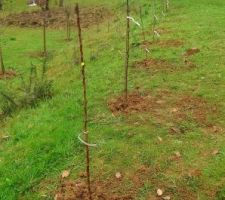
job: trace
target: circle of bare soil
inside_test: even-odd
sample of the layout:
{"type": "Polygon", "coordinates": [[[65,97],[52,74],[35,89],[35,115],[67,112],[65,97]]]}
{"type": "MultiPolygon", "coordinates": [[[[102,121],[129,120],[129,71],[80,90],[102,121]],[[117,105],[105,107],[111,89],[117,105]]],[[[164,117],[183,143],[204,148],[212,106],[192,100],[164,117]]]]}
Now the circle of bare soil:
{"type": "MultiPolygon", "coordinates": [[[[173,198],[174,194],[175,193],[170,190],[174,191],[174,188],[171,188],[171,184],[163,181],[156,178],[156,174],[162,173],[162,169],[158,166],[151,167],[142,165],[137,169],[126,174],[119,179],[115,177],[110,177],[102,181],[97,180],[92,182],[91,186],[92,190],[92,200],[132,200],[137,199],[138,193],[140,192],[140,188],[144,187],[146,183],[150,182],[154,187],[148,191],[149,192],[149,200],[158,200],[165,196],[169,196],[173,198]],[[164,195],[160,198],[156,193],[156,189],[160,187],[164,190],[164,195]]],[[[73,181],[74,180],[63,179],[60,184],[57,190],[54,194],[55,195],[54,200],[89,200],[88,195],[88,190],[84,179],[73,181]]],[[[195,199],[195,193],[188,190],[188,188],[184,185],[175,188],[176,197],[177,196],[181,197],[179,198],[185,200],[190,200],[195,199]]]]}
{"type": "Polygon", "coordinates": [[[5,71],[5,73],[0,72],[0,80],[3,79],[10,79],[15,77],[16,76],[16,72],[11,70],[7,71],[5,71]]]}
{"type": "Polygon", "coordinates": [[[152,47],[158,46],[162,48],[168,48],[172,47],[176,48],[181,47],[185,44],[184,43],[182,40],[169,39],[171,40],[164,40],[150,41],[146,41],[142,42],[142,47],[145,48],[150,47],[154,46],[152,47]]]}
{"type": "Polygon", "coordinates": [[[176,127],[180,124],[185,121],[193,122],[197,124],[202,127],[211,127],[216,125],[216,120],[219,112],[217,104],[212,104],[203,99],[199,97],[195,97],[187,95],[176,94],[166,90],[164,91],[160,91],[155,94],[151,94],[150,92],[146,92],[142,94],[136,90],[128,95],[127,103],[125,100],[124,95],[111,99],[108,103],[109,108],[114,115],[126,114],[137,113],[148,113],[156,119],[159,123],[166,124],[174,124],[175,127],[171,127],[171,132],[182,132],[176,127]],[[210,120],[208,119],[210,115],[210,120]]]}
{"type": "Polygon", "coordinates": [[[27,55],[32,58],[46,58],[44,57],[52,58],[53,56],[54,51],[53,53],[53,51],[49,51],[45,53],[46,52],[40,51],[34,51],[25,53],[27,55]]]}
{"type": "MultiPolygon", "coordinates": [[[[38,11],[26,12],[19,13],[13,14],[11,14],[7,16],[3,19],[1,20],[0,24],[8,26],[14,25],[12,26],[27,27],[41,27],[43,24],[43,18],[44,14],[43,11],[37,10],[38,11]]],[[[103,22],[106,17],[108,18],[112,15],[111,14],[109,10],[103,7],[95,7],[91,8],[85,8],[81,9],[81,16],[82,26],[83,28],[87,28],[93,25],[103,22]]],[[[52,9],[48,11],[46,11],[47,22],[47,26],[53,28],[64,27],[66,24],[66,15],[64,9],[52,9]]],[[[74,18],[72,14],[71,19],[71,25],[75,26],[76,22],[75,17],[74,18]]]]}
{"type": "MultiPolygon", "coordinates": [[[[86,184],[84,181],[73,181],[67,180],[62,183],[60,187],[59,187],[54,199],[57,200],[89,200],[88,191],[86,184]]],[[[99,182],[94,182],[96,183],[92,183],[92,199],[95,200],[133,200],[134,198],[131,193],[125,194],[114,194],[112,191],[113,187],[111,182],[105,182],[107,183],[99,182]]]]}
{"type": "Polygon", "coordinates": [[[156,72],[159,71],[163,70],[170,71],[172,72],[176,70],[176,72],[178,67],[174,64],[166,60],[160,59],[154,59],[148,58],[150,59],[145,59],[140,61],[136,61],[134,64],[134,67],[137,68],[150,69],[156,72]]]}

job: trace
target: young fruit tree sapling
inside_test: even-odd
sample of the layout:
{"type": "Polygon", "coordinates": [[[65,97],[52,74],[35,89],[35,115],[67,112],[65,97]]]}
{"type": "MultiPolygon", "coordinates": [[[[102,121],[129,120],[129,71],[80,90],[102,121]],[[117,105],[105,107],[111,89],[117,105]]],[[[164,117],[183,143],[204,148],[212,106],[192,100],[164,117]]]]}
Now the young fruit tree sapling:
{"type": "Polygon", "coordinates": [[[75,13],[76,11],[77,19],[77,23],[78,35],[80,47],[80,56],[82,77],[83,91],[83,96],[84,122],[83,128],[84,140],[85,147],[86,153],[86,170],[87,180],[88,192],[89,200],[92,200],[91,186],[90,175],[90,154],[89,143],[88,124],[88,120],[87,101],[87,87],[86,83],[85,64],[83,52],[83,50],[82,35],[80,17],[79,6],[80,5],[76,4],[75,13]]]}

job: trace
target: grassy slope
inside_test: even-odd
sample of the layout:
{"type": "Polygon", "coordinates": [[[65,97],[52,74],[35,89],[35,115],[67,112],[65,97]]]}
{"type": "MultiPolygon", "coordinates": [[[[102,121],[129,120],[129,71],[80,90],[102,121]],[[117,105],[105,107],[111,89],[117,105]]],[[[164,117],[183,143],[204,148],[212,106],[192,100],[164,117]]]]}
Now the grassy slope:
{"type": "MultiPolygon", "coordinates": [[[[224,191],[225,149],[225,137],[221,134],[207,134],[197,126],[187,123],[186,125],[189,130],[185,135],[170,137],[167,124],[163,125],[157,124],[147,116],[138,114],[127,117],[112,117],[107,107],[107,100],[121,91],[123,82],[123,60],[119,52],[124,50],[123,27],[121,22],[111,22],[110,34],[107,30],[107,24],[102,24],[100,32],[96,32],[96,26],[84,32],[85,56],[87,61],[88,81],[89,112],[91,120],[90,127],[91,141],[99,143],[100,147],[92,151],[92,156],[95,161],[92,165],[96,176],[103,170],[103,177],[110,177],[117,171],[127,174],[131,173],[143,165],[154,167],[159,166],[161,170],[155,176],[160,184],[187,188],[201,200],[212,199],[207,193],[210,189],[216,191],[224,191]],[[168,163],[167,161],[174,151],[181,151],[183,159],[182,166],[178,163],[168,163]],[[202,176],[189,179],[183,176],[183,172],[193,168],[202,170],[202,176]],[[201,152],[209,152],[216,148],[220,149],[220,153],[217,157],[207,156],[202,156],[201,152]],[[157,135],[163,139],[163,144],[157,144],[157,135]],[[88,61],[91,55],[98,57],[95,61],[88,61]],[[141,121],[143,116],[149,119],[146,123],[141,121]],[[130,123],[138,121],[141,125],[130,123]],[[133,137],[127,137],[132,133],[133,137]]],[[[48,48],[53,51],[53,57],[50,61],[48,75],[54,82],[55,97],[50,101],[41,103],[39,108],[24,110],[16,114],[1,125],[0,135],[10,135],[10,139],[6,142],[2,142],[0,148],[0,199],[8,200],[21,199],[52,199],[50,191],[54,190],[58,182],[58,177],[63,169],[73,168],[74,179],[84,168],[83,149],[76,138],[82,129],[82,97],[79,67],[74,67],[71,60],[75,41],[65,44],[62,40],[65,34],[62,30],[48,30],[48,48]]],[[[225,95],[224,84],[225,63],[224,52],[224,33],[223,24],[225,23],[224,10],[225,3],[219,0],[183,1],[176,0],[172,2],[172,7],[168,16],[160,21],[160,27],[168,29],[171,33],[162,35],[162,39],[182,39],[185,43],[184,47],[164,49],[156,48],[152,51],[152,57],[169,59],[176,63],[181,64],[180,56],[184,49],[195,46],[200,48],[202,52],[192,58],[198,67],[192,70],[173,73],[158,72],[154,73],[132,69],[130,71],[130,88],[138,87],[155,91],[159,89],[169,89],[179,94],[192,92],[194,96],[201,96],[211,102],[219,103],[221,107],[221,113],[217,120],[224,126],[224,99],[225,95]]],[[[6,28],[4,35],[4,53],[6,66],[11,66],[21,73],[28,74],[31,59],[26,56],[26,52],[37,50],[41,48],[41,30],[32,29],[6,28]]],[[[147,181],[145,186],[141,189],[136,199],[146,199],[149,193],[154,193],[158,186],[147,181]]],[[[0,89],[18,90],[19,79],[4,82],[0,81],[0,89]]],[[[138,48],[133,48],[131,61],[140,60],[143,56],[138,48]]],[[[138,29],[133,27],[133,42],[139,41],[138,29]]],[[[150,17],[145,15],[145,24],[149,29],[150,17]]],[[[180,199],[179,193],[173,193],[173,199],[180,199]]],[[[106,4],[99,0],[92,3],[106,4]]],[[[41,63],[33,58],[32,62],[39,64],[41,63]]],[[[217,197],[222,200],[222,192],[217,197]]],[[[117,15],[121,16],[120,10],[117,10],[117,15]]]]}

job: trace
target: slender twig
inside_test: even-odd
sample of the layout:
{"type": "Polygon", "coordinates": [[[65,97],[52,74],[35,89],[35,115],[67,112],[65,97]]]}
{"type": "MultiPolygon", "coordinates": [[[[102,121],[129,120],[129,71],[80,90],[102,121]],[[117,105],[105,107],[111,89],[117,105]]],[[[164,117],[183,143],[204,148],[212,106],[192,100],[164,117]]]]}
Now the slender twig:
{"type": "Polygon", "coordinates": [[[0,59],[1,69],[3,76],[5,73],[5,66],[3,61],[2,48],[0,45],[0,59]]]}
{"type": "MultiPolygon", "coordinates": [[[[143,41],[145,44],[146,40],[146,37],[144,25],[143,18],[142,9],[141,4],[139,9],[140,15],[141,25],[142,31],[143,41]]],[[[147,53],[146,49],[144,49],[145,51],[145,57],[147,60],[147,53]]]]}
{"type": "MultiPolygon", "coordinates": [[[[83,140],[87,143],[89,143],[88,125],[88,121],[87,102],[87,89],[85,71],[85,65],[83,52],[82,35],[80,19],[79,5],[77,3],[76,5],[76,9],[75,9],[77,17],[77,23],[78,33],[80,48],[80,56],[81,64],[82,70],[81,68],[83,82],[82,80],[83,88],[84,107],[84,125],[83,129],[84,137],[85,139],[83,140]]],[[[90,150],[88,145],[85,145],[86,153],[86,167],[87,181],[89,197],[89,200],[92,200],[91,186],[90,177],[90,150]]]]}
{"type": "Polygon", "coordinates": [[[45,57],[47,56],[47,52],[46,41],[46,11],[43,11],[43,53],[45,57]]]}
{"type": "Polygon", "coordinates": [[[70,27],[70,12],[69,8],[65,8],[66,20],[66,27],[67,39],[68,41],[72,38],[70,38],[71,34],[70,27]]]}
{"type": "Polygon", "coordinates": [[[125,96],[125,101],[127,104],[128,98],[128,74],[129,60],[130,44],[129,45],[130,41],[130,19],[128,18],[130,14],[129,1],[130,0],[127,0],[126,3],[126,11],[127,9],[126,16],[127,21],[126,32],[126,50],[125,67],[125,86],[124,90],[125,96]]]}
{"type": "Polygon", "coordinates": [[[156,17],[156,1],[154,0],[152,0],[152,7],[153,21],[152,27],[153,41],[155,41],[155,29],[157,20],[156,17]]]}

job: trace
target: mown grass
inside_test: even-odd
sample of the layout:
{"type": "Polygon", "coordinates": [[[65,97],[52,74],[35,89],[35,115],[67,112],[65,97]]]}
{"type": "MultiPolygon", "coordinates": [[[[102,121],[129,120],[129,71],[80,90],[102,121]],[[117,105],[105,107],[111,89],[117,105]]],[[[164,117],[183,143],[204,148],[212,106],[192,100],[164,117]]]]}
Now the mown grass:
{"type": "MultiPolygon", "coordinates": [[[[170,193],[172,199],[198,199],[202,200],[213,199],[221,200],[225,198],[224,187],[225,145],[224,130],[219,133],[208,132],[197,124],[186,121],[183,125],[188,131],[181,135],[171,135],[169,130],[170,124],[159,123],[151,114],[139,113],[126,116],[112,116],[107,106],[108,100],[115,96],[120,95],[123,88],[123,69],[124,35],[123,8],[112,10],[118,17],[118,21],[110,19],[110,33],[107,29],[107,21],[100,26],[100,31],[94,26],[84,31],[84,37],[85,57],[87,66],[88,82],[89,115],[90,119],[89,129],[92,143],[98,143],[99,147],[91,151],[93,179],[101,174],[102,179],[114,176],[117,171],[128,177],[143,165],[153,169],[158,168],[153,177],[146,177],[146,185],[139,189],[136,199],[147,199],[151,195],[155,195],[155,191],[158,187],[162,187],[170,193]],[[181,160],[174,162],[167,161],[178,150],[182,156],[181,160]],[[201,170],[201,176],[188,176],[191,170],[201,170]],[[219,149],[219,155],[211,155],[214,149],[219,149]],[[163,142],[159,143],[157,137],[161,137],[163,142]]],[[[63,41],[65,34],[64,30],[48,30],[48,50],[53,54],[48,63],[48,79],[54,80],[54,95],[53,99],[43,102],[36,108],[23,110],[17,113],[1,122],[0,136],[9,135],[9,140],[0,142],[0,199],[6,200],[23,199],[53,199],[61,171],[67,169],[72,169],[72,176],[75,180],[84,168],[84,151],[76,136],[82,131],[82,95],[79,66],[74,66],[72,58],[76,39],[70,42],[63,41]]],[[[225,94],[224,85],[225,80],[224,36],[223,24],[225,23],[224,12],[225,3],[219,0],[181,1],[171,1],[171,8],[166,17],[160,17],[160,22],[157,26],[170,32],[161,35],[161,40],[172,39],[180,39],[184,41],[184,45],[179,48],[153,48],[149,57],[161,59],[167,59],[179,65],[182,69],[171,73],[162,70],[154,73],[149,70],[142,70],[131,67],[129,74],[129,90],[139,87],[143,90],[150,90],[154,93],[158,90],[169,90],[173,93],[179,95],[189,94],[205,99],[210,103],[215,103],[219,105],[219,113],[216,122],[224,127],[225,106],[224,101],[225,94]],[[186,48],[197,47],[202,51],[190,59],[198,66],[188,70],[184,69],[182,54],[186,48]]],[[[2,37],[5,65],[16,70],[20,74],[27,78],[29,73],[31,62],[39,66],[41,73],[41,61],[28,56],[29,52],[39,51],[42,47],[42,33],[40,29],[23,29],[15,27],[7,27],[2,37]]],[[[10,91],[16,95],[20,87],[21,81],[18,77],[12,80],[0,81],[0,90],[10,91]]],[[[131,64],[135,61],[144,59],[145,55],[139,47],[132,47],[131,64]]],[[[144,20],[146,30],[151,30],[151,8],[146,4],[144,20]]],[[[118,1],[107,2],[98,0],[90,3],[94,5],[105,5],[112,8],[118,8],[122,3],[118,1]]],[[[139,29],[132,25],[132,43],[138,43],[142,37],[139,29]]],[[[132,2],[132,15],[137,17],[138,3],[132,2]]],[[[88,5],[90,1],[82,1],[83,5],[88,5]]],[[[22,3],[18,1],[18,6],[23,7],[22,3]]],[[[149,3],[143,0],[142,4],[149,3]]],[[[150,34],[146,37],[151,40],[150,34]]]]}

